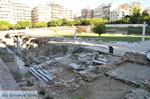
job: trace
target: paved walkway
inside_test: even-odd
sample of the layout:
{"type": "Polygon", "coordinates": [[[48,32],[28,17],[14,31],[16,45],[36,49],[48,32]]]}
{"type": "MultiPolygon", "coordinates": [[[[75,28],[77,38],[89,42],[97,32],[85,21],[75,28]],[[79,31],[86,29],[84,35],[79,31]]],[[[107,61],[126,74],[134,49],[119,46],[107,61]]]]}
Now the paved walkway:
{"type": "Polygon", "coordinates": [[[108,53],[109,51],[108,45],[109,46],[113,46],[114,50],[114,55],[118,55],[120,56],[124,55],[125,52],[130,51],[144,52],[148,52],[150,49],[150,41],[141,42],[131,43],[120,42],[116,43],[109,43],[99,42],[91,41],[75,40],[69,40],[64,43],[80,44],[83,45],[88,45],[84,48],[86,48],[98,51],[102,51],[108,53]]]}

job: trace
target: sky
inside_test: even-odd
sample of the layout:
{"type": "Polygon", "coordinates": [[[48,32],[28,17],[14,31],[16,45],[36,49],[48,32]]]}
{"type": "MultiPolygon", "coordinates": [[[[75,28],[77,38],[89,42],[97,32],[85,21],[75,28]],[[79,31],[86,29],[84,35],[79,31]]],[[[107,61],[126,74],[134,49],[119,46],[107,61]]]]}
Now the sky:
{"type": "Polygon", "coordinates": [[[36,5],[50,3],[48,2],[54,1],[56,3],[64,5],[65,7],[70,9],[73,10],[74,13],[76,14],[80,14],[81,9],[86,7],[89,6],[91,7],[89,8],[95,8],[100,5],[103,4],[105,4],[112,3],[114,8],[115,6],[116,8],[119,7],[120,4],[129,3],[136,1],[142,3],[143,6],[146,7],[150,7],[150,0],[19,0],[25,3],[30,5],[31,7],[35,7],[36,5]]]}

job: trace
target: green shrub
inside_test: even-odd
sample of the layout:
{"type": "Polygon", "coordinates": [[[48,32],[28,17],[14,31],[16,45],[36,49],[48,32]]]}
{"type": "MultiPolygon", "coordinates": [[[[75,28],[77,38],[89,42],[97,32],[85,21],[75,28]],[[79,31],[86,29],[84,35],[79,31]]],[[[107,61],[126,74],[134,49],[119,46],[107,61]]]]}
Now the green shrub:
{"type": "Polygon", "coordinates": [[[47,27],[47,23],[43,22],[38,22],[33,25],[34,28],[38,28],[47,27]]]}
{"type": "Polygon", "coordinates": [[[46,93],[46,91],[45,90],[41,90],[40,89],[39,94],[44,96],[46,93]]]}
{"type": "Polygon", "coordinates": [[[6,25],[0,25],[0,30],[9,30],[9,27],[6,25]]]}
{"type": "Polygon", "coordinates": [[[6,30],[13,29],[15,27],[13,25],[6,21],[0,21],[0,30],[6,30]]]}
{"type": "MultiPolygon", "coordinates": [[[[131,34],[142,34],[143,30],[143,27],[128,27],[128,33],[131,34]]],[[[146,27],[146,34],[150,34],[150,27],[146,27]]]]}
{"type": "Polygon", "coordinates": [[[73,21],[73,22],[75,26],[76,26],[81,24],[80,20],[76,19],[73,21]]]}
{"type": "Polygon", "coordinates": [[[52,27],[61,26],[63,22],[60,18],[60,20],[53,20],[47,23],[48,27],[52,27]]]}
{"type": "Polygon", "coordinates": [[[15,29],[25,29],[27,27],[31,28],[32,27],[32,23],[29,21],[18,21],[16,25],[15,24],[15,29]]]}
{"type": "Polygon", "coordinates": [[[10,24],[9,25],[9,29],[14,29],[14,25],[10,24]]]}
{"type": "Polygon", "coordinates": [[[71,99],[83,99],[85,98],[79,97],[74,97],[71,99]]]}

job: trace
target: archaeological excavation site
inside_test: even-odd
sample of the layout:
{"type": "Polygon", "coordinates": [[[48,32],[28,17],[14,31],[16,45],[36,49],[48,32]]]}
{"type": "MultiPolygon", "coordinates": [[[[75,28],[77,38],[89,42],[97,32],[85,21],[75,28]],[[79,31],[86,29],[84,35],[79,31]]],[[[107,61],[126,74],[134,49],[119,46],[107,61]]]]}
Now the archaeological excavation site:
{"type": "Polygon", "coordinates": [[[60,37],[45,37],[32,35],[9,33],[10,34],[1,35],[0,40],[0,78],[1,90],[16,91],[20,90],[27,91],[38,91],[39,99],[150,99],[150,54],[149,50],[143,52],[131,50],[120,50],[115,46],[107,44],[105,46],[98,46],[94,43],[86,43],[89,41],[76,40],[60,37]]]}

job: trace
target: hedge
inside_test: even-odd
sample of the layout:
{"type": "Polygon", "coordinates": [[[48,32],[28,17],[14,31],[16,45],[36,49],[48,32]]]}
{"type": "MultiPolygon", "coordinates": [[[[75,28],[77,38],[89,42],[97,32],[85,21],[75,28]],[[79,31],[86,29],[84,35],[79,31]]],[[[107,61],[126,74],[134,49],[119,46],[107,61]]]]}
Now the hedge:
{"type": "MultiPolygon", "coordinates": [[[[143,30],[143,27],[128,27],[127,31],[128,29],[128,34],[142,34],[143,30]]],[[[147,26],[146,29],[146,35],[150,35],[150,26],[147,26]]]]}

